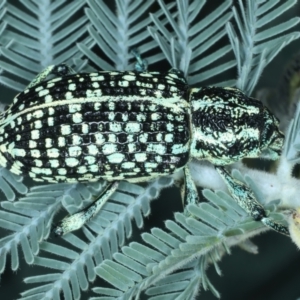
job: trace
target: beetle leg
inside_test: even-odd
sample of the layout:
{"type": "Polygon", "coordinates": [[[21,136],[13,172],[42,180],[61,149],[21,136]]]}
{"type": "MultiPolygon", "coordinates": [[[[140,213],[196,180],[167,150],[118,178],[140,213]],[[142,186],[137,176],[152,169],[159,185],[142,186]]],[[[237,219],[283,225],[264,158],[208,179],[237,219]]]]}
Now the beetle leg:
{"type": "Polygon", "coordinates": [[[70,216],[65,217],[55,228],[54,231],[56,235],[61,236],[69,232],[76,230],[80,228],[88,221],[96,215],[107,201],[111,195],[115,192],[120,182],[116,181],[108,184],[107,185],[102,193],[98,199],[89,206],[81,211],[70,216]]]}
{"type": "Polygon", "coordinates": [[[57,65],[51,65],[46,68],[37,75],[29,84],[26,88],[27,89],[32,87],[38,84],[44,80],[48,75],[53,74],[60,76],[66,76],[64,75],[74,74],[75,72],[72,68],[65,64],[59,64],[57,65]]]}
{"type": "Polygon", "coordinates": [[[183,169],[184,173],[184,181],[181,188],[181,194],[184,207],[189,204],[197,204],[199,201],[199,197],[197,189],[195,184],[190,173],[189,167],[187,166],[183,169]]]}
{"type": "Polygon", "coordinates": [[[264,208],[256,199],[253,192],[244,184],[239,181],[235,179],[226,171],[224,167],[216,166],[216,169],[225,182],[229,191],[231,195],[238,204],[256,221],[261,221],[267,226],[280,233],[287,235],[290,235],[287,227],[275,221],[268,217],[264,208]]]}
{"type": "Polygon", "coordinates": [[[147,60],[141,58],[141,56],[137,48],[132,48],[130,52],[133,54],[137,61],[135,64],[135,71],[137,71],[139,73],[143,72],[147,72],[148,70],[148,64],[147,60]]]}

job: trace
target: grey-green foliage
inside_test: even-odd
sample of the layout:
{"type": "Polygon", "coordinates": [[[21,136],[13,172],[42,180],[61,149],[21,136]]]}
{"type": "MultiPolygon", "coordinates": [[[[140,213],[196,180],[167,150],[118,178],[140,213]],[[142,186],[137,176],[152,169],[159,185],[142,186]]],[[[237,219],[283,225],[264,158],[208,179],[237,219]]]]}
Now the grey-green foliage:
{"type": "Polygon", "coordinates": [[[233,8],[234,19],[238,29],[235,30],[231,23],[227,23],[226,27],[237,63],[238,75],[236,86],[247,93],[251,94],[260,77],[265,66],[270,63],[280,50],[292,41],[299,38],[299,32],[294,32],[284,33],[288,30],[292,28],[299,23],[299,16],[272,26],[269,24],[281,15],[287,10],[296,4],[296,0],[282,1],[277,0],[271,1],[247,1],[245,5],[239,0],[239,6],[233,8]]]}
{"type": "MultiPolygon", "coordinates": [[[[266,229],[261,223],[252,221],[238,205],[225,193],[204,190],[203,194],[209,202],[187,207],[193,218],[188,217],[182,213],[176,213],[174,220],[167,220],[165,229],[153,228],[150,233],[142,233],[143,243],[133,242],[126,246],[127,240],[132,234],[132,219],[140,229],[143,225],[143,217],[150,213],[150,201],[157,198],[161,189],[170,186],[174,181],[170,178],[159,179],[143,187],[124,182],[100,213],[82,229],[83,237],[78,237],[76,233],[63,236],[64,245],[58,245],[59,240],[45,241],[49,236],[53,218],[62,205],[71,213],[84,207],[100,194],[102,184],[61,184],[26,187],[19,176],[12,175],[2,168],[0,176],[0,188],[8,201],[1,202],[0,226],[12,232],[0,240],[0,272],[4,271],[7,255],[11,254],[11,269],[16,270],[19,266],[20,249],[27,263],[50,268],[55,271],[26,278],[25,283],[36,283],[35,287],[22,293],[22,299],[63,299],[79,299],[82,291],[89,289],[97,275],[109,282],[112,288],[94,287],[95,299],[130,299],[144,293],[151,299],[191,299],[199,293],[200,288],[211,289],[215,295],[220,296],[205,274],[208,264],[215,264],[216,272],[220,273],[217,263],[230,247],[266,229]]],[[[1,74],[0,79],[3,84],[19,91],[45,66],[62,62],[74,63],[77,69],[125,70],[134,68],[129,49],[137,46],[150,65],[166,58],[172,67],[181,68],[191,85],[202,85],[211,80],[219,85],[236,85],[249,93],[253,90],[263,69],[283,47],[300,36],[298,32],[285,32],[299,22],[299,17],[268,27],[268,22],[274,20],[297,1],[247,1],[244,5],[240,0],[235,8],[230,0],[223,1],[208,15],[201,14],[206,1],[174,1],[167,5],[159,0],[160,9],[148,14],[155,0],[115,0],[116,12],[107,6],[112,1],[105,1],[23,0],[17,8],[14,1],[0,1],[1,56],[0,61],[1,74]],[[238,79],[222,79],[222,73],[237,65],[238,79]],[[224,45],[215,50],[215,45],[220,42],[224,45]],[[98,51],[104,54],[100,57],[98,51]]],[[[298,143],[294,142],[299,122],[297,118],[289,147],[298,152],[298,143]]],[[[280,220],[282,216],[274,211],[271,216],[280,220]]]]}
{"type": "MultiPolygon", "coordinates": [[[[151,35],[157,42],[172,67],[181,69],[188,78],[189,84],[198,84],[206,80],[216,76],[226,70],[235,66],[237,61],[231,59],[223,63],[219,63],[217,67],[205,69],[209,65],[218,60],[231,51],[230,45],[226,45],[217,50],[211,50],[216,43],[217,43],[226,35],[225,26],[232,16],[230,9],[233,1],[227,0],[216,8],[213,12],[206,16],[204,16],[199,20],[200,13],[205,1],[193,1],[189,4],[188,1],[177,1],[178,17],[177,22],[162,1],[158,1],[169,22],[168,26],[171,25],[172,31],[170,32],[156,14],[150,15],[155,27],[148,28],[151,35]],[[198,18],[197,22],[194,21],[197,16],[198,18]]],[[[233,80],[228,80],[222,83],[217,83],[217,85],[234,85],[233,80]]]]}
{"type": "Polygon", "coordinates": [[[5,1],[5,5],[6,13],[2,19],[7,28],[1,39],[1,53],[0,70],[5,71],[7,74],[0,77],[0,82],[15,90],[21,91],[28,82],[29,79],[33,77],[44,68],[52,64],[56,64],[60,62],[69,62],[74,56],[81,57],[82,55],[77,48],[72,46],[79,40],[92,47],[92,38],[85,35],[86,31],[87,17],[81,14],[79,18],[71,18],[84,6],[84,1],[72,1],[67,4],[65,0],[51,1],[34,1],[20,0],[17,8],[15,1],[5,1]],[[18,80],[14,80],[16,76],[18,80]]]}

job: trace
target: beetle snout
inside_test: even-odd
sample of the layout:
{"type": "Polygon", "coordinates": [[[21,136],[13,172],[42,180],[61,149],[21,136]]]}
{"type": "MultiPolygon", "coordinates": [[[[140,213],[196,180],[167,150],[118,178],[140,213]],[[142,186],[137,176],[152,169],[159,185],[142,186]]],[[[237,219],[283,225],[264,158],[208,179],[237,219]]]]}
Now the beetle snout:
{"type": "Polygon", "coordinates": [[[266,108],[265,107],[263,111],[264,117],[264,127],[262,131],[261,132],[261,150],[266,153],[262,153],[266,158],[274,160],[278,159],[282,152],[284,141],[284,135],[279,129],[279,120],[266,108]]]}
{"type": "Polygon", "coordinates": [[[283,147],[284,141],[284,135],[281,131],[277,130],[275,131],[274,132],[273,137],[271,143],[270,143],[268,148],[275,153],[275,155],[274,159],[276,159],[281,155],[283,147]]]}
{"type": "Polygon", "coordinates": [[[277,160],[280,156],[282,152],[284,141],[284,134],[280,131],[279,130],[277,126],[276,128],[274,128],[272,133],[269,137],[268,140],[265,141],[265,144],[264,148],[260,148],[262,149],[262,156],[268,159],[275,160],[277,160]]]}

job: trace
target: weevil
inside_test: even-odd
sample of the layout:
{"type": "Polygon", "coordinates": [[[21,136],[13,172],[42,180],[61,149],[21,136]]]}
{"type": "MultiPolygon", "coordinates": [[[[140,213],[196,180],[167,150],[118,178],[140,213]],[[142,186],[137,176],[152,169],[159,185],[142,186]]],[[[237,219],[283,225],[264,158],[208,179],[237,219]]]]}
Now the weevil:
{"type": "Polygon", "coordinates": [[[147,181],[183,170],[185,197],[188,203],[198,202],[198,193],[189,171],[188,164],[191,159],[206,160],[212,163],[225,182],[232,196],[255,220],[260,221],[280,233],[288,234],[288,230],[284,225],[277,223],[267,216],[264,208],[255,198],[252,191],[242,183],[233,178],[224,167],[244,158],[258,158],[264,150],[269,149],[270,159],[277,159],[281,153],[284,137],[278,127],[278,119],[259,101],[247,96],[239,89],[228,87],[210,87],[190,88],[182,72],[176,69],[165,72],[148,72],[145,61],[141,59],[138,53],[134,52],[138,62],[134,71],[102,71],[91,73],[76,73],[65,64],[50,66],[36,76],[26,89],[15,97],[12,104],[0,116],[0,164],[16,174],[27,175],[36,181],[47,182],[89,182],[103,179],[107,181],[107,185],[99,199],[86,209],[62,220],[55,230],[56,234],[61,235],[79,228],[100,210],[104,203],[117,188],[120,181],[137,182],[147,181]],[[49,74],[57,75],[54,79],[46,80],[49,74]]]}

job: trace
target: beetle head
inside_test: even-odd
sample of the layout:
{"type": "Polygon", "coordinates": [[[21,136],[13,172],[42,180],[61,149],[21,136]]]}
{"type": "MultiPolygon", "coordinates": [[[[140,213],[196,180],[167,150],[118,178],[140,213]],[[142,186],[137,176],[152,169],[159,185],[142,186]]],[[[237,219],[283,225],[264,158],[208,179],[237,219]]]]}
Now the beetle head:
{"type": "Polygon", "coordinates": [[[193,88],[190,95],[192,135],[191,150],[191,156],[197,159],[205,159],[216,165],[223,165],[230,164],[244,158],[254,158],[262,156],[274,160],[278,158],[281,153],[283,145],[284,137],[279,128],[279,123],[275,116],[259,101],[246,95],[239,90],[234,88],[208,87],[204,87],[199,89],[193,88]]]}

